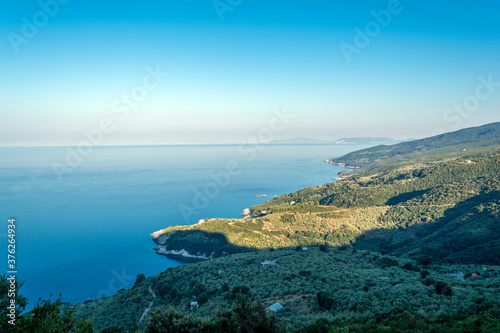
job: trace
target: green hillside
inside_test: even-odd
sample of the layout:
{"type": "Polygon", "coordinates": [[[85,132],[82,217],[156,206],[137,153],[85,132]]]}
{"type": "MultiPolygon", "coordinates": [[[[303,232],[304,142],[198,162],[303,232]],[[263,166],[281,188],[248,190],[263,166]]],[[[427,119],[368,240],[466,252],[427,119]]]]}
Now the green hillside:
{"type": "Polygon", "coordinates": [[[423,157],[446,153],[460,152],[466,149],[494,146],[500,144],[500,122],[498,122],[476,127],[464,129],[427,138],[390,145],[381,145],[353,152],[340,157],[328,160],[329,163],[336,164],[353,168],[361,168],[364,170],[369,170],[381,166],[406,161],[415,160],[423,157]]]}
{"type": "Polygon", "coordinates": [[[433,157],[416,164],[405,163],[370,171],[338,182],[307,188],[269,201],[251,208],[253,217],[244,219],[210,219],[201,224],[171,227],[159,232],[172,236],[167,240],[158,242],[165,251],[186,251],[197,256],[216,257],[230,253],[275,247],[308,246],[325,244],[329,246],[352,245],[356,248],[380,251],[411,258],[424,254],[444,262],[490,264],[500,264],[500,259],[496,254],[499,246],[500,234],[500,152],[493,148],[486,151],[472,152],[464,158],[463,154],[449,154],[439,161],[433,157]]]}
{"type": "MultiPolygon", "coordinates": [[[[440,265],[401,259],[367,251],[358,251],[349,247],[327,248],[312,247],[306,250],[291,248],[236,254],[216,259],[179,266],[141,281],[132,288],[118,292],[115,296],[87,302],[75,307],[77,317],[92,317],[96,328],[115,325],[136,329],[142,326],[137,324],[144,310],[151,304],[150,315],[143,325],[149,325],[145,332],[235,332],[246,320],[248,325],[269,325],[263,332],[301,332],[318,321],[332,323],[339,327],[359,327],[378,326],[377,321],[394,321],[393,325],[403,325],[402,316],[415,316],[414,320],[426,327],[439,320],[445,322],[445,326],[461,319],[465,314],[482,317],[478,327],[500,327],[497,315],[500,296],[500,266],[454,265],[440,265]],[[264,308],[279,302],[284,307],[274,315],[268,317],[264,308]],[[198,308],[191,310],[189,305],[194,301],[198,302],[198,308]],[[459,272],[464,274],[464,279],[451,275],[459,272]],[[161,327],[172,330],[155,330],[150,327],[161,327]],[[254,311],[257,318],[249,318],[254,311]],[[263,265],[266,261],[274,264],[263,265]],[[156,298],[149,291],[149,286],[153,292],[156,298]],[[255,302],[253,307],[247,302],[255,302]]],[[[460,332],[460,330],[443,330],[443,332],[460,332]]]]}

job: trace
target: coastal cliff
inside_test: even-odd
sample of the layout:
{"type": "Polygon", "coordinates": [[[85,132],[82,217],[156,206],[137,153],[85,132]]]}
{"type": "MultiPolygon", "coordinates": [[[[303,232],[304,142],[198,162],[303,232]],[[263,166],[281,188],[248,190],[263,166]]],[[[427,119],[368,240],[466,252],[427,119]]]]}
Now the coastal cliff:
{"type": "Polygon", "coordinates": [[[158,246],[154,249],[158,254],[173,257],[179,257],[187,259],[203,260],[210,259],[230,254],[249,251],[229,243],[224,235],[217,233],[213,233],[197,230],[170,230],[168,228],[152,233],[153,240],[158,246]]]}

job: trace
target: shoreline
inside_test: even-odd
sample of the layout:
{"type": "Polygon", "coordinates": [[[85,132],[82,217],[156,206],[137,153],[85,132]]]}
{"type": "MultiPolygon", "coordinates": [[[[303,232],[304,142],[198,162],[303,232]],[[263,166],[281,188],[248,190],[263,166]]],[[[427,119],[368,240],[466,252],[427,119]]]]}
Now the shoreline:
{"type": "MultiPolygon", "coordinates": [[[[152,236],[152,240],[157,244],[157,247],[153,248],[157,254],[165,256],[172,259],[189,262],[194,262],[212,259],[213,252],[209,257],[205,253],[202,255],[193,255],[183,248],[179,250],[167,250],[165,244],[167,241],[176,231],[165,231],[171,227],[158,230],[150,234],[152,236]]],[[[333,159],[328,159],[324,161],[329,164],[351,169],[355,169],[356,167],[347,166],[343,163],[337,163],[333,162],[333,159]]],[[[342,171],[337,173],[338,178],[332,178],[337,182],[350,177],[350,175],[343,175],[342,171]]],[[[250,217],[250,208],[246,208],[242,211],[243,219],[250,217]],[[247,214],[244,214],[245,210],[247,214]]],[[[254,197],[264,197],[275,198],[279,196],[275,195],[271,196],[271,195],[262,194],[260,195],[254,195],[254,197]]],[[[196,223],[190,225],[203,224],[206,220],[202,219],[196,223]]]]}

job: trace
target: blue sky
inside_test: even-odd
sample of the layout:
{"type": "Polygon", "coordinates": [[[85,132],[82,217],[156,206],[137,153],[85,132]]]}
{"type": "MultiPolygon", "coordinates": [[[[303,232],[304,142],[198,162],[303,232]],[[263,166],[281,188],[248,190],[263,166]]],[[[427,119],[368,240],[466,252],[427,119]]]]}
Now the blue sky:
{"type": "Polygon", "coordinates": [[[44,0],[16,2],[1,1],[0,13],[0,145],[75,145],[84,138],[83,132],[98,129],[103,118],[113,122],[113,131],[103,134],[105,144],[127,144],[201,142],[242,142],[270,125],[274,110],[285,108],[296,117],[284,129],[274,134],[276,139],[303,136],[324,139],[354,136],[422,137],[499,120],[500,85],[483,86],[485,81],[500,82],[500,26],[498,1],[353,1],[240,1],[236,0],[204,1],[111,1],[44,0]],[[169,74],[129,111],[127,117],[120,117],[113,107],[122,97],[141,87],[149,69],[158,68],[169,74]],[[369,43],[355,44],[358,30],[367,35],[369,43]],[[373,13],[390,13],[390,19],[384,22],[375,20],[373,13]],[[358,51],[346,57],[340,45],[356,47],[358,51]],[[31,23],[39,31],[35,34],[28,28],[31,23]],[[482,92],[480,100],[475,96],[478,88],[482,92]],[[466,102],[468,110],[459,111],[466,102]]]}

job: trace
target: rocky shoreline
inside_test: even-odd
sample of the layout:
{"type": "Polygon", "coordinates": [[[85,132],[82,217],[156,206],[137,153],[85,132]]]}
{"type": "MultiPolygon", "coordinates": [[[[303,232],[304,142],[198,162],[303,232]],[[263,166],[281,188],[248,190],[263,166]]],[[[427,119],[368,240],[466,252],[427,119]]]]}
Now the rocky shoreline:
{"type": "Polygon", "coordinates": [[[162,229],[151,234],[153,240],[158,246],[154,249],[157,254],[164,255],[169,257],[180,258],[195,260],[204,260],[211,259],[212,256],[207,257],[205,253],[196,255],[189,253],[186,249],[174,250],[168,250],[166,244],[168,240],[172,235],[176,233],[175,231],[167,233],[164,233],[162,229]]]}
{"type": "Polygon", "coordinates": [[[156,254],[164,255],[168,257],[179,258],[194,260],[198,261],[199,260],[207,260],[212,258],[211,256],[209,257],[205,256],[205,254],[201,255],[195,255],[191,254],[187,251],[184,249],[178,251],[176,250],[167,250],[165,246],[159,246],[153,249],[158,253],[156,254]]]}
{"type": "Polygon", "coordinates": [[[351,166],[344,164],[346,163],[339,162],[335,162],[335,159],[329,159],[325,160],[326,163],[339,166],[351,169],[357,169],[360,167],[355,166],[351,166]]]}
{"type": "Polygon", "coordinates": [[[210,233],[195,229],[191,230],[169,230],[168,228],[152,233],[153,241],[158,245],[154,249],[157,254],[179,259],[180,258],[190,260],[206,260],[225,255],[235,253],[245,252],[246,250],[229,243],[224,235],[217,233],[210,233]]]}

